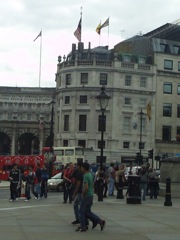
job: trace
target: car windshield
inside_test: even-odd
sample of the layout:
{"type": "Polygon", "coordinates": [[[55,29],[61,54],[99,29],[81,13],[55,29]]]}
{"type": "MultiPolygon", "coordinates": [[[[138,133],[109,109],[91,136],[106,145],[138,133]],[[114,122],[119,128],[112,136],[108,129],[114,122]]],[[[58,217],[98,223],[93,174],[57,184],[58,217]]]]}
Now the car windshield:
{"type": "Polygon", "coordinates": [[[62,173],[59,173],[54,176],[51,178],[54,179],[61,178],[62,173]]]}

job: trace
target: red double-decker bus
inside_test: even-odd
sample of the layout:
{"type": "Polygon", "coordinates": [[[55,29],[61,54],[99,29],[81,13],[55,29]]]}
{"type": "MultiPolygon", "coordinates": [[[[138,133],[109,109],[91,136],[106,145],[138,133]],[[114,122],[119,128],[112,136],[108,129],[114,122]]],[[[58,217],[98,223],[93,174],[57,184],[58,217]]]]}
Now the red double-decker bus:
{"type": "Polygon", "coordinates": [[[34,167],[34,171],[36,171],[37,163],[41,164],[40,165],[40,167],[42,167],[44,163],[44,156],[42,155],[36,155],[38,156],[30,155],[22,155],[18,156],[0,156],[0,180],[4,180],[7,181],[9,176],[9,173],[12,168],[13,164],[18,164],[18,167],[24,171],[28,170],[29,165],[34,167]]]}

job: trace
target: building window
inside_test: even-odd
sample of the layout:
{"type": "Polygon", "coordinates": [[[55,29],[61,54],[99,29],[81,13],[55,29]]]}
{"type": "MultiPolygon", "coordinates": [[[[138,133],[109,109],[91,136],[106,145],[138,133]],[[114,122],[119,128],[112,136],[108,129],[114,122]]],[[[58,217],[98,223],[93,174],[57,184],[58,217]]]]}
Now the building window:
{"type": "Polygon", "coordinates": [[[180,104],[177,104],[177,117],[180,118],[180,104]]]}
{"type": "Polygon", "coordinates": [[[180,83],[178,83],[177,90],[177,94],[180,95],[180,83]]]}
{"type": "Polygon", "coordinates": [[[163,53],[167,52],[165,53],[169,52],[169,48],[168,44],[160,44],[161,52],[165,52],[163,53]]]}
{"type": "Polygon", "coordinates": [[[68,140],[63,140],[63,145],[64,147],[68,147],[68,140]]]}
{"type": "Polygon", "coordinates": [[[180,62],[178,62],[178,71],[180,71],[180,62]]]}
{"type": "Polygon", "coordinates": [[[101,131],[105,132],[106,130],[106,117],[105,115],[102,119],[102,115],[99,115],[98,124],[98,131],[101,132],[101,131]]]}
{"type": "Polygon", "coordinates": [[[86,127],[87,115],[79,115],[79,131],[86,131],[86,127]]]}
{"type": "Polygon", "coordinates": [[[176,54],[180,54],[180,47],[178,46],[173,46],[174,50],[175,55],[176,54]]]}
{"type": "MultiPolygon", "coordinates": [[[[101,144],[102,142],[100,141],[98,141],[98,148],[101,149],[101,144]]],[[[103,148],[104,150],[105,148],[105,141],[103,141],[103,148]]]]}
{"type": "Polygon", "coordinates": [[[129,55],[123,55],[123,61],[126,62],[130,62],[131,60],[131,56],[129,55]]]}
{"type": "Polygon", "coordinates": [[[31,120],[31,114],[27,114],[27,120],[31,120]]]}
{"type": "Polygon", "coordinates": [[[87,103],[87,96],[85,95],[81,95],[80,98],[80,103],[87,103]]]}
{"type": "Polygon", "coordinates": [[[146,107],[146,105],[147,99],[145,98],[140,98],[140,107],[146,107]]]}
{"type": "Polygon", "coordinates": [[[171,141],[171,126],[163,126],[162,135],[162,140],[167,141],[171,141]]]}
{"type": "Polygon", "coordinates": [[[70,96],[65,96],[65,104],[69,104],[70,102],[70,96]]]}
{"type": "Polygon", "coordinates": [[[70,85],[71,83],[71,74],[66,74],[66,85],[70,85]]]}
{"type": "Polygon", "coordinates": [[[12,113],[8,113],[8,120],[12,120],[12,113]]]}
{"type": "Polygon", "coordinates": [[[131,76],[130,75],[126,75],[125,78],[125,86],[131,86],[131,76]]]}
{"type": "Polygon", "coordinates": [[[69,131],[69,115],[64,115],[64,131],[69,131]]]}
{"type": "Polygon", "coordinates": [[[147,80],[146,77],[140,77],[140,87],[146,87],[147,80]]]}
{"type": "Polygon", "coordinates": [[[88,84],[88,73],[81,73],[81,84],[83,85],[88,84]]]}
{"type": "Polygon", "coordinates": [[[178,142],[180,142],[180,127],[177,127],[177,131],[176,140],[178,142]]]}
{"type": "Polygon", "coordinates": [[[164,69],[171,70],[173,69],[173,61],[171,60],[164,60],[164,69]]]}
{"type": "Polygon", "coordinates": [[[170,94],[172,94],[172,83],[164,83],[163,89],[163,93],[170,94]]]}
{"type": "Polygon", "coordinates": [[[129,133],[130,132],[131,122],[131,118],[129,117],[124,117],[124,127],[123,125],[124,132],[129,133]]]}
{"type": "Polygon", "coordinates": [[[131,104],[131,98],[125,98],[124,100],[124,104],[129,105],[131,104]]]}
{"type": "Polygon", "coordinates": [[[164,105],[163,103],[163,116],[170,117],[171,117],[172,113],[172,104],[165,103],[164,105]]]}
{"type": "Polygon", "coordinates": [[[145,149],[145,143],[143,142],[140,143],[139,141],[139,149],[145,149]]]}
{"type": "Polygon", "coordinates": [[[107,85],[107,83],[108,75],[105,73],[100,73],[100,85],[107,85]]]}
{"type": "Polygon", "coordinates": [[[145,64],[146,62],[146,58],[144,57],[139,57],[138,59],[138,63],[141,64],[145,64]]]}
{"type": "Polygon", "coordinates": [[[86,140],[78,140],[78,146],[80,146],[84,148],[86,147],[86,140]]]}
{"type": "Polygon", "coordinates": [[[129,149],[129,147],[130,143],[128,142],[123,142],[123,148],[129,149]]]}

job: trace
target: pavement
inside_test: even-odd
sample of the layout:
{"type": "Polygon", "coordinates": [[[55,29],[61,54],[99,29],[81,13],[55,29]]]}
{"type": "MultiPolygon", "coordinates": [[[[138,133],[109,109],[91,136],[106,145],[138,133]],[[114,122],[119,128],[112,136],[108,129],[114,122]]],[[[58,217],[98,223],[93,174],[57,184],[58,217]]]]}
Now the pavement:
{"type": "MultiPolygon", "coordinates": [[[[54,240],[58,239],[75,240],[87,240],[91,239],[106,240],[165,240],[180,240],[180,198],[171,199],[172,203],[172,206],[164,206],[165,198],[163,197],[158,197],[158,199],[149,199],[149,197],[140,204],[127,204],[125,199],[116,199],[117,196],[105,198],[102,203],[97,201],[97,196],[94,194],[94,202],[92,210],[102,218],[106,220],[105,230],[101,231],[99,226],[92,230],[90,224],[88,232],[75,232],[75,228],[71,223],[74,219],[73,208],[72,204],[62,204],[62,193],[52,194],[54,193],[49,193],[47,199],[37,200],[33,199],[28,202],[24,202],[24,200],[20,199],[16,202],[9,202],[8,199],[0,199],[0,214],[1,218],[0,223],[0,238],[10,240],[54,240]]],[[[0,182],[0,189],[4,187],[8,188],[8,184],[0,182]]]]}

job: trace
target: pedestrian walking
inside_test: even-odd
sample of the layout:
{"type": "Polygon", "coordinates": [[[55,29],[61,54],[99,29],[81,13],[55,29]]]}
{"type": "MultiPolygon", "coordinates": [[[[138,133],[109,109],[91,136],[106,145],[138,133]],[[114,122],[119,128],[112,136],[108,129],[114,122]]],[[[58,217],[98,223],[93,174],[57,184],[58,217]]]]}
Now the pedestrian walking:
{"type": "Polygon", "coordinates": [[[83,178],[82,202],[80,206],[80,227],[76,229],[76,231],[81,232],[85,232],[87,229],[87,224],[86,220],[87,218],[91,220],[93,223],[92,229],[93,228],[94,228],[99,224],[102,232],[103,228],[104,229],[106,221],[101,219],[101,218],[91,211],[91,208],[93,204],[93,176],[91,172],[90,171],[90,167],[88,163],[86,162],[82,164],[83,178]]]}
{"type": "Polygon", "coordinates": [[[43,165],[41,172],[41,192],[40,197],[42,198],[44,198],[42,197],[47,198],[47,183],[49,176],[48,171],[45,165],[43,165]]]}
{"type": "Polygon", "coordinates": [[[40,165],[41,164],[37,163],[37,168],[35,174],[36,178],[35,179],[35,185],[37,196],[37,198],[40,198],[41,192],[41,187],[42,175],[42,171],[40,167],[40,165]]]}
{"type": "Polygon", "coordinates": [[[74,186],[75,180],[73,176],[74,166],[72,163],[70,165],[69,163],[67,167],[64,171],[63,178],[65,181],[65,187],[64,198],[64,202],[62,203],[67,203],[67,202],[69,198],[69,202],[71,205],[72,201],[72,197],[74,189],[74,186]]]}
{"type": "Polygon", "coordinates": [[[16,168],[18,167],[17,164],[13,164],[13,166],[12,170],[11,170],[9,175],[10,187],[10,201],[13,201],[18,200],[17,196],[17,192],[18,186],[20,183],[20,173],[18,169],[16,168]]]}
{"type": "Polygon", "coordinates": [[[108,169],[108,196],[112,196],[114,195],[114,191],[115,177],[116,176],[115,172],[114,163],[112,163],[114,162],[110,163],[110,167],[108,169]]]}
{"type": "Polygon", "coordinates": [[[81,223],[80,222],[79,209],[82,202],[82,192],[83,178],[83,174],[81,170],[82,163],[80,162],[77,163],[77,167],[74,171],[73,175],[75,179],[75,188],[72,198],[73,202],[74,200],[73,205],[73,207],[74,211],[75,219],[72,223],[73,225],[81,223]]]}
{"type": "Polygon", "coordinates": [[[26,197],[25,201],[29,201],[31,198],[30,192],[32,192],[32,193],[35,197],[35,199],[38,199],[38,195],[35,190],[35,182],[36,176],[34,170],[33,172],[34,167],[33,166],[29,166],[29,171],[27,175],[25,177],[26,184],[25,189],[25,193],[26,197]]]}
{"type": "Polygon", "coordinates": [[[147,188],[148,180],[148,172],[146,166],[142,166],[140,170],[139,174],[141,178],[140,179],[140,189],[142,197],[142,200],[145,201],[146,199],[147,188]]]}
{"type": "Polygon", "coordinates": [[[151,168],[149,171],[149,188],[150,194],[149,192],[150,198],[151,199],[157,199],[159,187],[159,180],[157,172],[151,168]]]}

